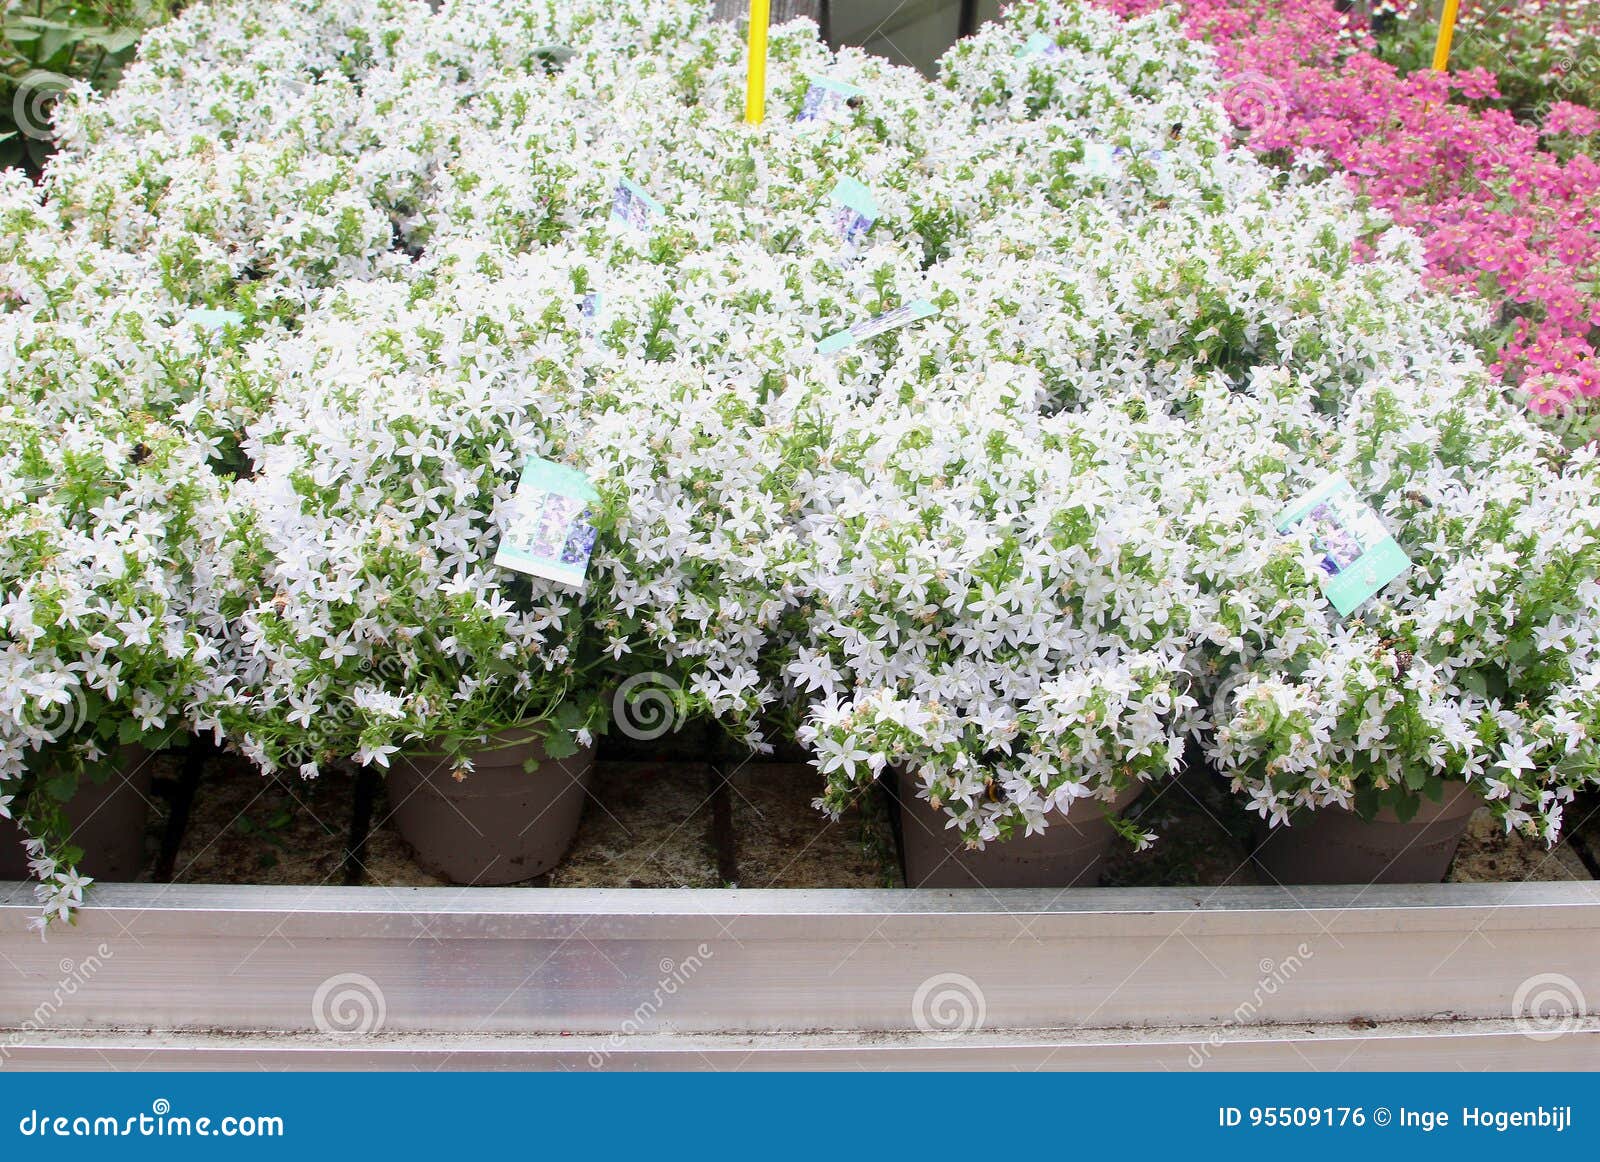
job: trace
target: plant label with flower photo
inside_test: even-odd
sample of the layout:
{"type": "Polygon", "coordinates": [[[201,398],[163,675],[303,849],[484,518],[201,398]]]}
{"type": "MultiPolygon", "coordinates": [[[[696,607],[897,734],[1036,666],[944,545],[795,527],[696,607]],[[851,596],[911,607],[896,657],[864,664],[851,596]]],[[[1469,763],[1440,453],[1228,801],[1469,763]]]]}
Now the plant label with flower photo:
{"type": "Polygon", "coordinates": [[[844,256],[848,259],[856,258],[860,246],[880,215],[880,210],[870,190],[856,178],[842,177],[828,194],[831,223],[839,239],[844,256]]]}
{"type": "Polygon", "coordinates": [[[917,300],[856,324],[848,329],[827,336],[817,344],[818,354],[831,354],[915,321],[937,314],[938,310],[934,305],[924,300],[917,300]]]}
{"type": "Polygon", "coordinates": [[[834,121],[853,102],[858,102],[867,95],[867,90],[848,83],[821,76],[812,76],[795,121],[802,124],[834,121]]]}
{"type": "Polygon", "coordinates": [[[597,533],[590,520],[590,505],[600,497],[581,470],[531,456],[527,457],[513,502],[511,516],[493,561],[501,567],[581,588],[597,533]]]}
{"type": "Polygon", "coordinates": [[[1313,546],[1321,555],[1323,591],[1340,615],[1348,615],[1411,565],[1409,559],[1385,527],[1376,512],[1357,496],[1342,476],[1329,477],[1277,516],[1275,526],[1281,534],[1301,529],[1310,532],[1313,546]]]}
{"type": "Polygon", "coordinates": [[[541,61],[547,72],[553,73],[558,72],[575,56],[575,49],[569,45],[557,43],[551,43],[539,46],[532,50],[532,55],[541,61]]]}
{"type": "Polygon", "coordinates": [[[590,291],[582,296],[580,303],[580,329],[585,338],[591,346],[595,345],[606,323],[604,294],[600,291],[590,291]]]}
{"type": "Polygon", "coordinates": [[[1046,33],[1035,33],[1017,50],[1016,57],[1024,59],[1035,56],[1042,56],[1048,59],[1064,56],[1064,51],[1052,36],[1046,33]]]}
{"type": "Polygon", "coordinates": [[[1111,177],[1116,171],[1116,151],[1102,143],[1090,141],[1084,144],[1080,163],[1086,172],[1092,176],[1101,177],[1111,177]]]}
{"type": "Polygon", "coordinates": [[[612,212],[610,220],[615,225],[647,234],[654,224],[654,219],[664,214],[664,207],[630,179],[623,178],[618,181],[613,194],[612,212]]]}
{"type": "Polygon", "coordinates": [[[193,324],[211,330],[219,330],[229,326],[240,326],[244,321],[244,316],[239,312],[226,309],[204,308],[194,308],[184,312],[183,322],[193,324]]]}

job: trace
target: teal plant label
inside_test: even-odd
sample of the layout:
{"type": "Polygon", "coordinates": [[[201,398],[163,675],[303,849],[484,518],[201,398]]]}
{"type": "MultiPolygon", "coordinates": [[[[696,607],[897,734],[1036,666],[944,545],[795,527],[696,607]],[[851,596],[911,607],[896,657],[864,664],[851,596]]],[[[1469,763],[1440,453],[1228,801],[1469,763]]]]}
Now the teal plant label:
{"type": "Polygon", "coordinates": [[[538,58],[552,71],[560,70],[575,54],[575,50],[569,45],[558,43],[551,43],[536,47],[532,51],[532,55],[538,58]]]}
{"type": "Polygon", "coordinates": [[[1115,153],[1111,147],[1099,142],[1086,142],[1083,147],[1081,165],[1092,176],[1104,177],[1112,175],[1116,171],[1115,153]]]}
{"type": "Polygon", "coordinates": [[[580,300],[581,331],[591,345],[595,343],[606,322],[604,293],[598,290],[585,293],[580,300]]]}
{"type": "Polygon", "coordinates": [[[533,456],[527,457],[512,505],[511,516],[493,561],[501,567],[581,588],[596,538],[596,530],[590,522],[590,505],[600,498],[582,471],[533,456]]]}
{"type": "Polygon", "coordinates": [[[831,223],[847,257],[855,257],[860,245],[880,215],[880,210],[870,190],[854,177],[842,177],[828,194],[828,201],[831,208],[831,223]]]}
{"type": "Polygon", "coordinates": [[[1387,530],[1376,512],[1356,495],[1346,480],[1338,476],[1329,477],[1279,514],[1274,523],[1280,534],[1303,528],[1310,533],[1313,546],[1321,555],[1323,591],[1341,616],[1349,614],[1410,566],[1409,559],[1387,530]]]}
{"type": "Polygon", "coordinates": [[[831,121],[853,101],[859,101],[867,95],[867,90],[848,83],[821,76],[813,76],[795,119],[797,123],[813,123],[831,121]]]}
{"type": "Polygon", "coordinates": [[[818,343],[817,350],[819,354],[831,354],[855,345],[865,340],[938,313],[937,308],[925,300],[917,300],[903,306],[856,324],[846,330],[827,336],[818,343]]]}
{"type": "Polygon", "coordinates": [[[1028,38],[1015,55],[1020,58],[1026,58],[1038,55],[1042,55],[1048,58],[1058,57],[1064,55],[1063,51],[1051,35],[1044,33],[1035,33],[1028,38]]]}
{"type": "Polygon", "coordinates": [[[611,220],[615,224],[644,233],[651,229],[656,218],[664,214],[664,207],[630,179],[622,178],[614,189],[611,220]]]}
{"type": "Polygon", "coordinates": [[[218,330],[228,326],[237,326],[243,323],[245,317],[239,312],[225,309],[203,308],[194,308],[185,312],[183,321],[212,330],[218,330]]]}

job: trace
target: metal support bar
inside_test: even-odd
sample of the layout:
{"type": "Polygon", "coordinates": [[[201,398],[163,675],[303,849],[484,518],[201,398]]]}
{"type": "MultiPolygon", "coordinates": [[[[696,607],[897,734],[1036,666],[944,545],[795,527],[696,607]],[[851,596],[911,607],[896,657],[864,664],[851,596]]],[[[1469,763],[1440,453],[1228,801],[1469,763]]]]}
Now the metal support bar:
{"type": "Polygon", "coordinates": [[[566,1064],[598,1053],[602,1064],[672,1064],[753,1054],[769,1065],[1041,1063],[1103,1068],[1170,1062],[1174,1054],[1262,1068],[1354,1050],[1371,1068],[1446,1059],[1500,1067],[1600,1060],[1600,1018],[1586,1014],[1600,997],[1600,882],[1352,888],[1112,889],[1049,891],[422,889],[104,885],[74,928],[53,931],[47,944],[25,928],[36,907],[25,886],[0,888],[0,1053],[41,1066],[154,1053],[161,1064],[238,1063],[255,1051],[283,1064],[346,1061],[566,1064]],[[1549,1030],[1516,1021],[1551,992],[1569,997],[1572,1017],[1555,1040],[1528,1037],[1549,1030]]]}
{"type": "Polygon", "coordinates": [[[337,1070],[666,1069],[689,1071],[843,1069],[993,1070],[998,1069],[1169,1070],[1452,1070],[1487,1067],[1529,1070],[1591,1070],[1600,1058],[1600,1026],[1569,1033],[1555,1042],[1534,1041],[1509,1021],[1418,1023],[1363,1032],[1341,1025],[1237,1030],[1218,1041],[1213,1030],[1116,1031],[1093,1037],[1069,1033],[981,1034],[945,1039],[928,1034],[861,1036],[813,1034],[708,1037],[648,1035],[619,1039],[585,1036],[494,1037],[379,1035],[357,1039],[270,1034],[56,1035],[36,1037],[10,1054],[11,1064],[24,1069],[250,1070],[261,1069],[337,1070]]]}

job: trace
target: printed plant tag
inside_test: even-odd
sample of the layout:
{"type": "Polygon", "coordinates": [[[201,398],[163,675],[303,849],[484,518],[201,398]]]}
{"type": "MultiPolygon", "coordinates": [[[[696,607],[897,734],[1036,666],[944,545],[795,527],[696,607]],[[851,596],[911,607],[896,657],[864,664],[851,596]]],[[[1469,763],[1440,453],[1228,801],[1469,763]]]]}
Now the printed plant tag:
{"type": "Polygon", "coordinates": [[[583,295],[580,301],[581,330],[585,338],[593,345],[606,324],[604,294],[599,291],[592,291],[583,295]]]}
{"type": "Polygon", "coordinates": [[[1112,148],[1098,142],[1086,142],[1083,147],[1082,166],[1090,175],[1102,177],[1110,176],[1116,172],[1115,153],[1112,148]]]}
{"type": "Polygon", "coordinates": [[[654,219],[664,213],[664,207],[635,183],[624,177],[618,183],[614,191],[611,221],[616,224],[645,234],[652,228],[654,219]]]}
{"type": "Polygon", "coordinates": [[[867,90],[847,83],[820,76],[812,76],[810,85],[803,99],[801,107],[795,118],[797,123],[814,123],[834,120],[854,100],[859,100],[867,96],[867,90]]]}
{"type": "Polygon", "coordinates": [[[927,301],[917,300],[903,306],[856,324],[846,330],[827,336],[818,343],[817,350],[819,354],[831,354],[855,345],[865,340],[938,313],[937,308],[927,301]]]}
{"type": "Polygon", "coordinates": [[[581,588],[596,538],[596,530],[589,520],[589,505],[600,498],[584,474],[575,468],[530,456],[526,460],[512,506],[511,517],[494,559],[497,566],[581,588]]]}
{"type": "Polygon", "coordinates": [[[871,192],[863,183],[851,177],[843,177],[837,183],[827,197],[832,208],[831,221],[846,257],[854,258],[858,252],[860,245],[880,215],[880,210],[871,192]]]}
{"type": "Polygon", "coordinates": [[[227,326],[237,326],[243,323],[244,317],[241,313],[233,310],[206,308],[195,308],[187,311],[184,316],[185,322],[199,325],[211,330],[217,330],[227,326]]]}
{"type": "Polygon", "coordinates": [[[532,55],[540,59],[548,72],[558,72],[575,55],[575,51],[570,45],[555,43],[538,46],[532,50],[532,55]]]}
{"type": "Polygon", "coordinates": [[[1019,58],[1025,58],[1041,54],[1047,58],[1054,58],[1064,55],[1062,48],[1058,45],[1053,36],[1045,33],[1035,33],[1029,37],[1015,55],[1019,58]]]}
{"type": "Polygon", "coordinates": [[[1323,586],[1325,594],[1341,616],[1348,615],[1411,565],[1408,557],[1387,531],[1377,513],[1356,495],[1343,477],[1333,476],[1322,481],[1312,491],[1280,513],[1274,524],[1281,534],[1303,526],[1311,533],[1313,546],[1322,554],[1323,586]]]}

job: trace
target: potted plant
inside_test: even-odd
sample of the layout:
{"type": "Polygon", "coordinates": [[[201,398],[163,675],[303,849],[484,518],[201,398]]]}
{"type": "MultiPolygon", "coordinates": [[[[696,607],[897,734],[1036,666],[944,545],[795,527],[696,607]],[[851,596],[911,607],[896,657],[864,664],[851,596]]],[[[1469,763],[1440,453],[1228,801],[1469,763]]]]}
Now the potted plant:
{"type": "Polygon", "coordinates": [[[1127,460],[1126,414],[1109,407],[1030,424],[987,403],[919,400],[915,407],[877,405],[855,418],[848,445],[830,447],[836,466],[818,491],[852,498],[811,523],[815,553],[807,615],[786,670],[805,713],[799,732],[827,782],[822,804],[836,814],[885,772],[898,774],[902,837],[910,886],[987,887],[1093,885],[1097,866],[1118,833],[1141,846],[1154,839],[1119,815],[1143,786],[1177,769],[1193,704],[1182,667],[1191,601],[1183,577],[1185,553],[1147,500],[1112,485],[1127,460]]]}
{"type": "MultiPolygon", "coordinates": [[[[566,451],[558,394],[493,399],[474,392],[471,369],[437,366],[442,333],[413,359],[395,358],[381,341],[404,297],[373,298],[371,328],[352,346],[349,324],[332,318],[307,328],[300,341],[304,359],[246,435],[251,471],[232,488],[233,521],[214,548],[222,562],[211,579],[240,663],[235,682],[215,694],[208,709],[230,744],[268,771],[286,767],[309,779],[329,762],[350,761],[388,771],[394,821],[426,867],[462,883],[506,883],[537,876],[559,858],[576,829],[597,735],[608,721],[596,611],[609,588],[602,574],[567,582],[515,572],[494,562],[516,512],[517,469],[529,455],[559,462],[566,451]],[[375,381],[370,372],[384,363],[388,376],[375,381]]],[[[566,515],[568,525],[591,522],[591,541],[607,539],[615,517],[599,498],[566,515]]]]}
{"type": "MultiPolygon", "coordinates": [[[[1347,400],[1337,428],[1288,391],[1274,403],[1213,399],[1205,439],[1219,454],[1245,467],[1241,476],[1219,473],[1219,492],[1235,484],[1280,501],[1328,471],[1341,471],[1410,560],[1401,574],[1347,617],[1329,606],[1328,542],[1312,530],[1254,536],[1252,548],[1212,558],[1225,627],[1210,644],[1211,755],[1263,821],[1258,863],[1284,882],[1427,882],[1443,878],[1470,814],[1483,804],[1508,828],[1554,843],[1567,805],[1595,777],[1597,594],[1600,518],[1594,453],[1564,454],[1556,440],[1490,399],[1470,380],[1453,394],[1436,382],[1427,397],[1402,397],[1397,388],[1373,385],[1347,400]]],[[[1262,521],[1269,503],[1239,509],[1262,521]]]]}
{"type": "MultiPolygon", "coordinates": [[[[760,717],[771,696],[753,664],[792,601],[781,579],[797,553],[784,475],[772,467],[795,435],[789,421],[746,424],[739,448],[727,447],[728,417],[755,402],[760,382],[708,396],[694,365],[593,352],[569,264],[516,259],[493,271],[456,262],[446,245],[427,261],[435,292],[424,301],[398,286],[350,287],[338,309],[305,325],[282,364],[291,370],[243,443],[251,471],[230,490],[234,521],[218,540],[211,603],[225,614],[237,679],[207,707],[230,743],[266,770],[287,768],[313,778],[325,763],[346,760],[386,770],[395,822],[425,865],[461,883],[518,882],[548,869],[573,838],[597,738],[617,720],[624,730],[647,729],[642,698],[663,691],[672,724],[707,715],[758,746],[760,717]],[[519,471],[529,459],[583,474],[585,500],[566,516],[593,529],[568,578],[528,575],[506,557],[532,479],[519,471]],[[486,334],[496,339],[471,363],[446,356],[486,334]],[[605,380],[587,385],[584,369],[606,358],[605,380]],[[395,334],[422,336],[410,351],[392,343],[395,334]],[[486,388],[485,369],[507,377],[504,388],[486,388]]],[[[635,297],[619,290],[613,310],[628,319],[635,297]]]]}
{"type": "Polygon", "coordinates": [[[207,670],[211,654],[192,622],[193,565],[218,505],[217,480],[185,433],[169,425],[110,407],[93,407],[65,415],[8,402],[0,405],[0,526],[0,664],[7,675],[0,721],[0,879],[36,877],[47,915],[63,915],[80,900],[86,878],[133,879],[143,864],[144,824],[150,799],[153,753],[187,736],[191,693],[207,670]]]}

